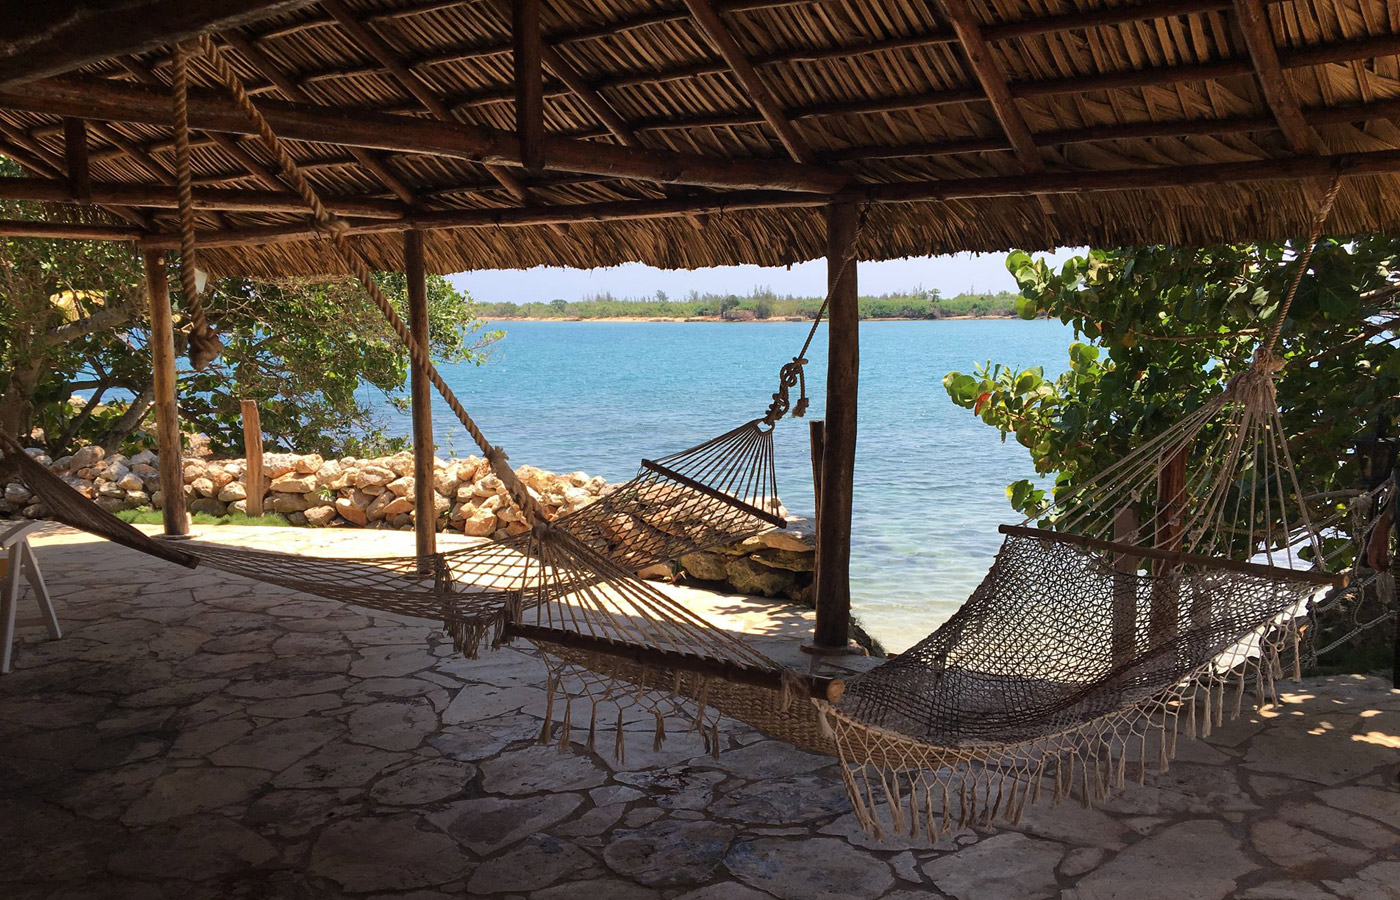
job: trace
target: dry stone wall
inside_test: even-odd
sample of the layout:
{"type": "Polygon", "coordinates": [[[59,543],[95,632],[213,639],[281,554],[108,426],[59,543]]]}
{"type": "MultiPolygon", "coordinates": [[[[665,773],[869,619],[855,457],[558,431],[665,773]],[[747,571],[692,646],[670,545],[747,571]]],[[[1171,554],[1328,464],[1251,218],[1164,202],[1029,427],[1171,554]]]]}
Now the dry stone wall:
{"type": "MultiPolygon", "coordinates": [[[[412,455],[406,452],[384,457],[326,459],[317,454],[265,454],[263,508],[297,526],[413,529],[417,513],[415,498],[416,471],[412,455]]],[[[767,533],[733,545],[681,557],[673,574],[671,567],[652,567],[651,575],[679,574],[688,580],[741,593],[807,601],[810,595],[814,557],[813,544],[799,531],[767,533]]],[[[484,458],[472,457],[433,460],[434,518],[438,530],[499,539],[525,531],[524,517],[484,458]]],[[[151,452],[106,455],[95,445],[53,460],[36,448],[26,452],[107,511],[160,508],[166,503],[160,487],[158,455],[151,452]]],[[[218,517],[247,512],[246,460],[189,458],[182,461],[183,502],[189,511],[218,517]]],[[[601,477],[578,472],[558,475],[526,465],[516,471],[551,519],[580,509],[608,494],[613,488],[601,477]]],[[[22,483],[3,484],[0,516],[44,517],[47,513],[22,483]]]]}

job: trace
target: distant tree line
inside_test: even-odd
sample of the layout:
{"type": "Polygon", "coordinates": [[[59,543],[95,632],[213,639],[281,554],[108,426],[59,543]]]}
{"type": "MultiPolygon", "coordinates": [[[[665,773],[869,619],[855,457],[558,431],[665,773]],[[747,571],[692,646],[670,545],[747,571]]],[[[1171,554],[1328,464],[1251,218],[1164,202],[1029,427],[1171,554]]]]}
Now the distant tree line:
{"type": "MultiPolygon", "coordinates": [[[[746,295],[690,292],[684,299],[670,299],[663,290],[644,298],[618,298],[609,293],[592,295],[581,301],[569,302],[561,299],[520,303],[510,302],[479,304],[477,310],[482,318],[600,319],[626,317],[713,318],[738,321],[800,319],[812,320],[821,306],[822,298],[779,295],[766,286],[759,286],[746,295]]],[[[859,297],[859,312],[863,319],[935,319],[953,316],[1015,316],[1017,294],[1006,291],[994,293],[960,293],[951,297],[942,296],[937,289],[917,288],[911,291],[859,297]]]]}

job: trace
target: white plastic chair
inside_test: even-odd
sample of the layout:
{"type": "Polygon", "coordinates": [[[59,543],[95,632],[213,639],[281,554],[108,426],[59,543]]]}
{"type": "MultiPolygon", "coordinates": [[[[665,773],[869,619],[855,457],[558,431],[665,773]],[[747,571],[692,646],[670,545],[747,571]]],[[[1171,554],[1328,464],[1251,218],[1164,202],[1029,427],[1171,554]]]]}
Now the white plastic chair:
{"type": "Polygon", "coordinates": [[[0,637],[0,675],[10,672],[18,605],[22,588],[22,578],[32,586],[50,636],[54,639],[60,638],[62,634],[54,609],[51,597],[43,580],[37,560],[29,543],[28,536],[43,526],[40,521],[25,521],[0,532],[0,550],[5,554],[0,559],[0,616],[3,620],[3,633],[0,637]]]}

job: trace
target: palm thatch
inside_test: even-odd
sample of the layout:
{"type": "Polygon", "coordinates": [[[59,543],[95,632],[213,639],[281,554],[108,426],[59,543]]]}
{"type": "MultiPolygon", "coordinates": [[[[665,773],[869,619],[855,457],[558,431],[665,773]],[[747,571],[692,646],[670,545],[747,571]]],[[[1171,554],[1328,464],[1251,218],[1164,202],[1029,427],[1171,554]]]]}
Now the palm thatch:
{"type": "MultiPolygon", "coordinates": [[[[401,266],[403,229],[426,227],[429,266],[438,271],[544,265],[596,266],[637,260],[668,268],[740,263],[781,265],[825,255],[822,205],[834,199],[873,203],[858,246],[861,258],[1081,244],[1196,243],[1295,236],[1304,231],[1321,184],[1338,165],[1349,168],[1330,226],[1339,233],[1394,229],[1400,221],[1400,11],[1392,0],[937,0],[546,0],[541,4],[542,124],[550,143],[540,172],[521,167],[517,147],[486,166],[470,153],[412,152],[304,136],[287,144],[324,194],[342,204],[363,250],[385,269],[401,266]],[[820,173],[827,186],[806,192],[719,186],[709,179],[624,177],[549,151],[564,141],[636,149],[661,161],[669,153],[787,165],[786,171],[820,173]]],[[[222,31],[218,42],[259,101],[271,108],[346,111],[367,121],[385,115],[492,128],[513,139],[517,126],[511,0],[325,0],[222,31]]],[[[168,97],[172,54],[164,47],[90,63],[73,73],[0,92],[0,146],[34,175],[2,196],[64,201],[73,162],[61,116],[84,116],[92,198],[120,214],[149,246],[173,246],[173,144],[167,116],[114,109],[88,85],[168,97]]],[[[199,220],[204,264],[220,274],[321,274],[335,269],[257,139],[226,129],[195,134],[193,164],[205,201],[199,220]]],[[[216,99],[222,94],[211,72],[196,67],[194,81],[216,99]]]]}

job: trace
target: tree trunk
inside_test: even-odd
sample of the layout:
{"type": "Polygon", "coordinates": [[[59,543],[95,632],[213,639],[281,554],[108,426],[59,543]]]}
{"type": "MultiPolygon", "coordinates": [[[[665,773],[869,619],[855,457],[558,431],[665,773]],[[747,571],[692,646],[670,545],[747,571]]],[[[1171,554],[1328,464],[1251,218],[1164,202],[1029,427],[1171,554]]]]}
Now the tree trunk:
{"type": "Polygon", "coordinates": [[[106,455],[116,453],[135,430],[141,425],[154,402],[154,382],[148,382],[132,400],[124,413],[110,428],[101,444],[106,455]]]}
{"type": "Polygon", "coordinates": [[[39,381],[46,367],[47,354],[39,353],[23,364],[17,366],[10,374],[9,384],[0,399],[0,429],[27,445],[30,441],[33,410],[33,397],[39,381]]]}

